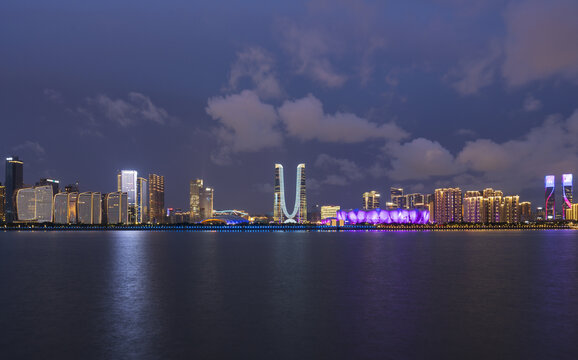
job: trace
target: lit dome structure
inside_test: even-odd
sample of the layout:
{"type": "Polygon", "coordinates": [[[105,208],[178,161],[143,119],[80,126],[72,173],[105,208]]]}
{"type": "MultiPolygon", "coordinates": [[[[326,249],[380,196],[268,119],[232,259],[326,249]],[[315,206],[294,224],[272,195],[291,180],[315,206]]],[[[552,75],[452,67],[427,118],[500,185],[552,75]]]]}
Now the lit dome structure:
{"type": "Polygon", "coordinates": [[[219,223],[229,225],[233,225],[248,224],[249,222],[248,220],[240,216],[234,215],[217,215],[202,221],[201,224],[212,224],[219,223]]]}
{"type": "Polygon", "coordinates": [[[428,210],[412,209],[403,209],[385,210],[379,209],[363,211],[363,210],[356,209],[352,211],[347,211],[341,210],[337,212],[337,219],[342,220],[350,224],[366,223],[371,224],[426,224],[429,222],[430,214],[428,210]]]}

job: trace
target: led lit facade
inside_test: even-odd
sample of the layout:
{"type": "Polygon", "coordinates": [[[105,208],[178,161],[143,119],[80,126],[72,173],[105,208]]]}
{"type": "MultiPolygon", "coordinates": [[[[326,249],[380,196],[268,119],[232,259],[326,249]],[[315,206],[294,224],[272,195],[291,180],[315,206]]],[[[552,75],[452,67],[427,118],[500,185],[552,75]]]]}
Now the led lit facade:
{"type": "Polygon", "coordinates": [[[202,179],[194,179],[196,180],[191,180],[190,185],[190,195],[189,199],[190,209],[190,222],[195,223],[200,222],[203,218],[201,212],[201,199],[204,188],[204,183],[202,179]]]}
{"type": "Polygon", "coordinates": [[[562,174],[562,189],[563,193],[562,212],[563,219],[566,219],[566,211],[572,207],[573,195],[573,174],[562,174]]]}
{"type": "Polygon", "coordinates": [[[138,221],[138,216],[139,212],[138,205],[138,194],[137,187],[138,175],[137,171],[133,170],[123,170],[117,175],[118,182],[117,191],[122,192],[127,194],[128,208],[128,220],[130,224],[136,224],[138,221]]]}
{"type": "Polygon", "coordinates": [[[274,204],[274,221],[278,223],[287,222],[285,223],[296,222],[301,223],[307,221],[307,210],[306,187],[305,164],[300,164],[297,166],[296,187],[296,195],[294,208],[292,213],[289,213],[286,206],[285,196],[284,173],[282,164],[275,164],[275,181],[274,204]]]}
{"type": "Polygon", "coordinates": [[[164,177],[156,174],[149,174],[149,221],[154,224],[161,223],[164,221],[164,177]]]}
{"type": "Polygon", "coordinates": [[[555,175],[546,175],[545,178],[545,220],[555,220],[556,215],[555,198],[555,175]]]}
{"type": "Polygon", "coordinates": [[[380,208],[380,201],[381,195],[379,192],[375,191],[371,191],[363,193],[362,198],[362,209],[367,210],[371,210],[375,209],[380,208]]]}
{"type": "Polygon", "coordinates": [[[425,196],[422,194],[418,193],[414,193],[412,194],[408,194],[404,196],[405,198],[405,208],[406,208],[410,209],[425,205],[425,196]]]}
{"type": "Polygon", "coordinates": [[[520,221],[523,222],[529,222],[533,220],[532,212],[531,207],[531,203],[529,202],[522,202],[519,204],[520,208],[520,221]]]}
{"type": "Polygon", "coordinates": [[[447,223],[462,222],[462,193],[460,188],[443,188],[441,189],[436,189],[434,194],[435,198],[434,209],[434,222],[442,224],[447,223]]]}
{"type": "MultiPolygon", "coordinates": [[[[463,198],[463,221],[467,223],[487,223],[487,203],[486,199],[481,196],[468,196],[463,198]]],[[[473,195],[470,191],[468,195],[473,195]]],[[[476,191],[475,193],[480,194],[476,191]]]]}
{"type": "Polygon", "coordinates": [[[17,219],[16,208],[16,203],[15,199],[17,190],[23,187],[23,163],[17,156],[14,156],[6,158],[5,177],[6,194],[5,197],[5,214],[6,222],[11,222],[17,219]]]}
{"type": "Polygon", "coordinates": [[[34,188],[23,188],[16,191],[16,205],[17,221],[36,221],[36,197],[35,193],[34,188]]]}
{"type": "Polygon", "coordinates": [[[503,199],[503,210],[502,222],[509,223],[516,223],[520,222],[520,213],[519,198],[518,194],[513,196],[505,196],[503,199]]]}
{"type": "Polygon", "coordinates": [[[335,218],[337,217],[337,213],[340,209],[340,206],[321,206],[320,212],[321,220],[322,220],[330,218],[335,218]]]}
{"type": "Polygon", "coordinates": [[[140,224],[149,222],[148,217],[149,219],[149,192],[148,179],[143,178],[138,176],[137,181],[137,220],[136,222],[140,224]]]}
{"type": "Polygon", "coordinates": [[[200,216],[203,220],[205,219],[212,218],[213,214],[213,205],[214,189],[208,187],[201,190],[200,197],[200,216]]]}
{"type": "Polygon", "coordinates": [[[359,224],[363,223],[372,224],[427,224],[430,219],[430,214],[428,210],[410,209],[398,209],[388,210],[378,209],[367,211],[357,209],[352,211],[345,211],[341,210],[337,212],[337,220],[343,221],[348,224],[359,224]]]}
{"type": "Polygon", "coordinates": [[[106,211],[107,215],[107,224],[111,225],[118,224],[129,224],[128,205],[128,194],[123,192],[114,192],[106,195],[105,202],[106,211]]]}
{"type": "Polygon", "coordinates": [[[0,184],[0,222],[6,222],[5,213],[6,192],[6,188],[0,184]]]}
{"type": "Polygon", "coordinates": [[[54,207],[53,209],[54,223],[59,224],[70,224],[69,217],[70,216],[69,209],[69,193],[59,193],[54,196],[54,207]]]}
{"type": "Polygon", "coordinates": [[[572,204],[572,205],[568,210],[567,208],[566,216],[567,214],[566,220],[573,221],[578,221],[578,204],[572,204]]]}
{"type": "Polygon", "coordinates": [[[100,224],[102,221],[102,198],[100,193],[96,192],[86,192],[78,194],[77,209],[77,224],[100,224]]]}

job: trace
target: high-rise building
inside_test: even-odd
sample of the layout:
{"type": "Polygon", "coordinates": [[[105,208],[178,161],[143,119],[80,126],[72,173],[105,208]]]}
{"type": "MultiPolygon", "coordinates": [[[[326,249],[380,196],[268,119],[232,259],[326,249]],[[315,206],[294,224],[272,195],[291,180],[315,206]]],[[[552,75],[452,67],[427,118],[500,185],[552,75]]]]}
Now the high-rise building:
{"type": "Polygon", "coordinates": [[[555,220],[556,216],[555,197],[555,175],[546,175],[545,178],[545,220],[555,220]]]}
{"type": "Polygon", "coordinates": [[[444,224],[442,223],[462,222],[462,193],[460,188],[444,188],[435,190],[434,222],[444,224]]]}
{"type": "Polygon", "coordinates": [[[562,212],[563,219],[566,219],[565,214],[566,210],[571,208],[573,199],[573,174],[562,174],[562,189],[563,193],[562,212]]]}
{"type": "Polygon", "coordinates": [[[16,203],[15,199],[17,190],[23,187],[23,163],[17,156],[14,156],[6,158],[5,177],[6,194],[5,201],[5,212],[6,222],[13,222],[17,218],[16,213],[16,203]]]}
{"type": "Polygon", "coordinates": [[[154,224],[162,223],[164,219],[164,176],[153,174],[149,174],[149,221],[154,224]]]}
{"type": "Polygon", "coordinates": [[[54,195],[55,194],[59,193],[59,181],[57,180],[45,178],[41,178],[36,184],[36,186],[45,186],[49,185],[52,186],[53,190],[54,195]]]}
{"type": "Polygon", "coordinates": [[[206,187],[201,191],[200,198],[200,215],[203,220],[212,217],[213,211],[213,200],[214,192],[213,188],[206,187]]]}
{"type": "Polygon", "coordinates": [[[53,218],[53,190],[51,185],[41,186],[31,188],[24,188],[17,190],[17,204],[16,208],[18,221],[35,222],[52,222],[53,218]]]}
{"type": "Polygon", "coordinates": [[[415,194],[409,194],[405,195],[405,207],[409,209],[413,209],[417,207],[423,206],[426,204],[425,201],[425,197],[423,194],[417,193],[413,193],[415,194]]]}
{"type": "Polygon", "coordinates": [[[467,198],[471,197],[475,197],[482,196],[482,193],[479,191],[466,191],[464,195],[464,199],[467,198]]]}
{"type": "Polygon", "coordinates": [[[138,223],[139,217],[138,198],[137,183],[138,175],[137,171],[133,170],[122,170],[117,176],[117,192],[127,193],[128,209],[128,223],[133,224],[138,223]]]}
{"type": "Polygon", "coordinates": [[[307,210],[306,187],[305,164],[300,164],[297,166],[296,189],[296,196],[295,205],[292,213],[289,213],[286,206],[285,197],[285,191],[283,165],[279,164],[275,164],[275,181],[274,204],[274,221],[278,223],[289,222],[297,222],[301,223],[307,221],[307,210]]]}
{"type": "Polygon", "coordinates": [[[96,192],[86,192],[78,194],[77,211],[77,218],[79,224],[100,224],[102,221],[102,198],[100,193],[96,192]]]}
{"type": "Polygon", "coordinates": [[[70,193],[65,192],[63,193],[59,193],[54,196],[54,208],[53,213],[54,219],[54,223],[59,224],[67,224],[71,223],[70,218],[69,203],[69,199],[70,193]]]}
{"type": "Polygon", "coordinates": [[[567,210],[567,215],[566,220],[574,221],[578,221],[578,203],[576,204],[572,204],[572,206],[568,209],[567,210]]]}
{"type": "MultiPolygon", "coordinates": [[[[486,199],[481,196],[467,196],[463,198],[463,221],[467,223],[487,223],[487,203],[486,199]]],[[[471,195],[472,192],[468,191],[471,195]]]]}
{"type": "Polygon", "coordinates": [[[148,223],[149,221],[148,217],[149,213],[149,192],[148,179],[143,178],[138,176],[137,181],[137,223],[141,224],[142,223],[148,223]]]}
{"type": "Polygon", "coordinates": [[[64,191],[68,193],[78,193],[80,192],[79,187],[79,183],[77,182],[75,183],[66,185],[64,191]]]}
{"type": "Polygon", "coordinates": [[[403,196],[403,188],[390,187],[390,202],[395,203],[394,198],[398,196],[403,196]]]}
{"type": "Polygon", "coordinates": [[[194,179],[196,180],[191,180],[190,185],[190,196],[189,200],[190,206],[190,222],[195,223],[200,222],[203,218],[200,211],[201,207],[201,199],[204,188],[204,183],[202,179],[194,179]]]}
{"type": "Polygon", "coordinates": [[[3,187],[1,182],[0,185],[0,223],[5,222],[6,220],[5,215],[5,211],[6,193],[6,189],[4,185],[3,187]]]}
{"type": "MultiPolygon", "coordinates": [[[[490,196],[486,198],[487,202],[487,223],[499,223],[504,222],[503,207],[503,200],[502,196],[494,195],[496,196],[490,196]]],[[[496,192],[493,193],[496,194],[496,192]]]]}
{"type": "Polygon", "coordinates": [[[503,213],[502,222],[511,223],[520,223],[520,211],[519,198],[518,194],[513,196],[505,196],[503,199],[503,213]]]}
{"type": "Polygon", "coordinates": [[[129,224],[128,209],[128,194],[123,192],[114,192],[106,195],[105,202],[106,211],[107,215],[107,224],[111,225],[118,224],[129,224]]]}
{"type": "Polygon", "coordinates": [[[375,209],[380,208],[380,193],[374,190],[374,191],[367,192],[363,193],[362,198],[362,209],[367,210],[371,210],[375,209]]]}
{"type": "Polygon", "coordinates": [[[531,203],[529,202],[521,202],[520,205],[520,221],[523,222],[529,222],[533,220],[532,218],[531,203]]]}
{"type": "Polygon", "coordinates": [[[321,206],[321,220],[327,219],[330,218],[336,218],[337,216],[337,210],[338,212],[340,210],[340,206],[321,206]]]}

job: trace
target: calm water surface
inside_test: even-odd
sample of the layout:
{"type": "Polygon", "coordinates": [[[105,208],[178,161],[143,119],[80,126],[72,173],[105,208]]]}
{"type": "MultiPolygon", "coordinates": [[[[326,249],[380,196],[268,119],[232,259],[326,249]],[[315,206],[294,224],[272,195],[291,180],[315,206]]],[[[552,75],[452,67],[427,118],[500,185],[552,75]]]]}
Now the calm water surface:
{"type": "Polygon", "coordinates": [[[207,359],[211,358],[284,359],[426,359],[430,358],[531,359],[578,359],[578,234],[574,231],[560,231],[353,233],[190,233],[168,232],[0,232],[0,359],[207,359]]]}

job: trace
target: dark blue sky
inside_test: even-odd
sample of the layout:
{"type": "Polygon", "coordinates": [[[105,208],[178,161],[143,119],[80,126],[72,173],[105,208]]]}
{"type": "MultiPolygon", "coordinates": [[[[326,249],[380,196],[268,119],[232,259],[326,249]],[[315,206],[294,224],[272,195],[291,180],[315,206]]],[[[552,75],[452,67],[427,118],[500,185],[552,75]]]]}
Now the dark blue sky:
{"type": "Polygon", "coordinates": [[[470,1],[450,0],[401,2],[330,0],[278,2],[266,1],[94,1],[4,1],[0,7],[0,118],[2,122],[1,154],[18,154],[25,162],[25,182],[32,184],[42,177],[54,177],[65,183],[79,181],[82,190],[114,191],[118,169],[136,169],[143,175],[153,172],[166,176],[166,206],[188,208],[188,181],[199,176],[215,189],[215,208],[242,208],[255,212],[272,211],[273,163],[282,162],[292,185],[296,164],[306,162],[310,204],[339,204],[345,207],[358,207],[362,192],[375,189],[384,192],[392,185],[427,193],[441,186],[460,186],[464,191],[493,186],[539,204],[543,201],[543,175],[578,171],[578,2],[569,0],[535,1],[470,1]]]}

